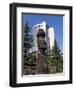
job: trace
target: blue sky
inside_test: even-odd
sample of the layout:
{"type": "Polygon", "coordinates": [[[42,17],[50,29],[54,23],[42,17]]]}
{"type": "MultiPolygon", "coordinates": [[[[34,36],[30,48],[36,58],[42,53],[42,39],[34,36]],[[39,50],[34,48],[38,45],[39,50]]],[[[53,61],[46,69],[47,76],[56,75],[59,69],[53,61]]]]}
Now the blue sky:
{"type": "Polygon", "coordinates": [[[57,41],[58,45],[62,52],[63,52],[63,16],[57,15],[52,15],[48,14],[50,15],[46,15],[32,14],[22,14],[23,26],[25,25],[25,22],[28,22],[30,28],[32,28],[35,24],[42,23],[40,22],[45,21],[49,27],[54,27],[55,33],[55,37],[57,41]]]}

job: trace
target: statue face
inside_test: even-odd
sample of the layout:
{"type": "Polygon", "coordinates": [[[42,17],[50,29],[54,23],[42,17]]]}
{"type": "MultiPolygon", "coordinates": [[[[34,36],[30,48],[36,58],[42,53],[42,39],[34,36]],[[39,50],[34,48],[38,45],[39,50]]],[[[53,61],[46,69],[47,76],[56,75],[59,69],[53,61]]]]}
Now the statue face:
{"type": "Polygon", "coordinates": [[[43,29],[39,29],[38,34],[37,32],[37,37],[40,37],[45,38],[45,33],[43,29]]]}
{"type": "Polygon", "coordinates": [[[39,49],[43,49],[46,48],[45,37],[45,31],[44,33],[43,29],[39,29],[37,36],[37,41],[38,47],[39,49]]]}

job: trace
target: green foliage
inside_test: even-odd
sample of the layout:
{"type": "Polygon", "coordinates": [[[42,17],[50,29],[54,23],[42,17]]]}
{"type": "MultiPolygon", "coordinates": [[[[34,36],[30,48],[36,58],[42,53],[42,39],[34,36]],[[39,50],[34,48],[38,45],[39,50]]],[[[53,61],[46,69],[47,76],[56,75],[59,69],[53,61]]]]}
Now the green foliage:
{"type": "Polygon", "coordinates": [[[31,66],[35,66],[36,64],[36,52],[33,52],[29,54],[29,59],[28,56],[26,61],[24,57],[25,63],[25,65],[31,66]]]}
{"type": "Polygon", "coordinates": [[[54,45],[51,51],[51,57],[52,55],[55,59],[59,59],[57,58],[61,57],[62,54],[60,49],[59,48],[57,44],[57,41],[55,39],[54,45]]]}
{"type": "Polygon", "coordinates": [[[36,51],[35,51],[31,53],[31,56],[30,61],[31,65],[36,65],[36,51]]]}
{"type": "Polygon", "coordinates": [[[53,66],[51,65],[56,66],[56,72],[59,73],[59,72],[63,72],[63,57],[61,51],[58,46],[56,41],[55,39],[54,45],[51,51],[51,56],[48,56],[47,59],[49,66],[53,66]]]}
{"type": "Polygon", "coordinates": [[[33,38],[31,34],[30,33],[30,29],[27,21],[24,28],[24,33],[23,37],[24,41],[23,39],[24,42],[23,43],[24,49],[23,47],[24,57],[24,64],[27,64],[28,63],[30,58],[31,58],[32,54],[31,56],[30,49],[32,48],[33,44],[33,38]]]}

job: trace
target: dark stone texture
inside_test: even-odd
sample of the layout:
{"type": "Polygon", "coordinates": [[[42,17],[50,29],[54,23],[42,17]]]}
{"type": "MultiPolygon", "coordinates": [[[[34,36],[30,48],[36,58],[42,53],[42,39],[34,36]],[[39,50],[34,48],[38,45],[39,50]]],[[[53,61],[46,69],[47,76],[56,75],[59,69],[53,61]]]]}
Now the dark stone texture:
{"type": "Polygon", "coordinates": [[[45,35],[45,31],[44,33],[43,29],[39,29],[37,36],[37,42],[38,46],[37,57],[36,64],[37,74],[47,74],[48,72],[48,64],[46,60],[45,61],[46,57],[46,53],[45,55],[46,51],[45,53],[47,46],[46,48],[45,35]]]}

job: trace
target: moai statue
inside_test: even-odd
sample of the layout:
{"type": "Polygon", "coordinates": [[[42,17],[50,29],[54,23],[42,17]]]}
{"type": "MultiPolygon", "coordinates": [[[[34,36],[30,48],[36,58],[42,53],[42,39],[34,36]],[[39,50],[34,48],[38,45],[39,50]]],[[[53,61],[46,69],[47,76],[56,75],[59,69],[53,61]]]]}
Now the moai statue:
{"type": "Polygon", "coordinates": [[[39,29],[37,36],[37,42],[38,48],[37,55],[36,66],[37,70],[37,74],[47,74],[48,72],[48,65],[46,59],[46,52],[47,46],[45,40],[45,31],[44,33],[43,29],[39,29]]]}

